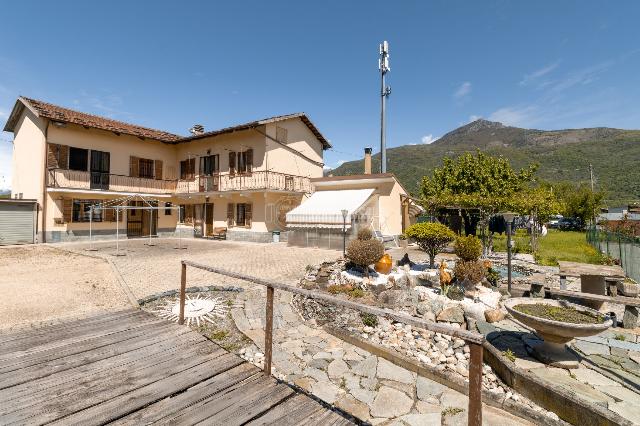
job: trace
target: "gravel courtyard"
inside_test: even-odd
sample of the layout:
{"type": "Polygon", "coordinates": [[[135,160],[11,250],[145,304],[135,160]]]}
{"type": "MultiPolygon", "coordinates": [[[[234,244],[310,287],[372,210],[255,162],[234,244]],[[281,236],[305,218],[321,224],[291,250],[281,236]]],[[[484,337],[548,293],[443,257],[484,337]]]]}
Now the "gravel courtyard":
{"type": "Polygon", "coordinates": [[[130,306],[109,264],[103,260],[70,253],[49,247],[41,246],[6,247],[0,249],[0,291],[2,295],[0,302],[0,330],[5,331],[24,326],[35,326],[62,318],[78,316],[130,306]]]}

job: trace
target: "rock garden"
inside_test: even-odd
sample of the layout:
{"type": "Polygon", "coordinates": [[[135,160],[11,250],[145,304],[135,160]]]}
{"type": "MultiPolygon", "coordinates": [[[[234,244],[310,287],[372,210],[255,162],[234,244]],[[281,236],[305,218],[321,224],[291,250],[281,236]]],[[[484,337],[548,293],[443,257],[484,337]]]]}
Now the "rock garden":
{"type": "MultiPolygon", "coordinates": [[[[610,410],[614,418],[622,421],[635,418],[634,404],[640,401],[640,395],[631,383],[639,383],[635,376],[640,370],[640,343],[636,343],[635,334],[629,334],[627,346],[621,344],[606,331],[613,323],[608,317],[585,307],[539,298],[511,298],[502,285],[501,258],[480,259],[483,245],[476,237],[457,237],[444,226],[437,224],[421,224],[410,228],[407,233],[428,256],[428,261],[413,261],[406,254],[398,259],[391,259],[380,244],[364,229],[347,248],[345,258],[308,267],[299,285],[306,289],[325,292],[345,299],[407,313],[413,316],[484,334],[492,348],[489,364],[485,364],[483,370],[483,388],[497,397],[539,410],[526,389],[517,389],[497,371],[522,371],[532,376],[533,381],[561,393],[570,390],[584,401],[610,410]],[[597,363],[619,366],[615,373],[626,375],[627,380],[620,380],[604,371],[597,363]],[[456,257],[436,260],[436,255],[452,242],[456,257]],[[610,357],[623,352],[626,357],[618,364],[610,357]],[[598,352],[602,359],[593,359],[588,350],[598,352]],[[600,388],[589,380],[603,384],[600,388]]],[[[397,323],[378,317],[300,297],[294,297],[293,304],[304,318],[331,329],[340,329],[368,344],[379,346],[408,358],[423,367],[454,380],[467,380],[469,372],[469,348],[463,340],[397,323]]],[[[540,267],[528,261],[515,262],[516,272],[514,282],[547,285],[557,279],[549,267],[540,267]]]]}

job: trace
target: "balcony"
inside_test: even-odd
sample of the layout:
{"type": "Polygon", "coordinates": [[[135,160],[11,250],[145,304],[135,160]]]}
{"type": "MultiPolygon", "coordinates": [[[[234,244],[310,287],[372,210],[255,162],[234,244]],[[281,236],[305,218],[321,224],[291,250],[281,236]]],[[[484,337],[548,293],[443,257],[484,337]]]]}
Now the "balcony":
{"type": "Polygon", "coordinates": [[[163,180],[134,177],[112,174],[62,169],[48,169],[48,187],[82,190],[111,191],[117,192],[162,194],[243,191],[277,191],[297,193],[311,193],[311,187],[310,178],[267,171],[258,171],[247,174],[235,174],[223,173],[210,176],[197,176],[192,180],[163,180]]]}
{"type": "Polygon", "coordinates": [[[175,192],[180,193],[217,192],[242,191],[258,191],[263,190],[303,193],[311,193],[311,187],[310,178],[302,176],[298,176],[268,171],[256,171],[246,174],[236,174],[222,173],[211,176],[197,176],[192,180],[179,180],[175,192]]]}
{"type": "Polygon", "coordinates": [[[84,190],[111,191],[118,192],[141,193],[168,194],[176,191],[177,181],[134,177],[112,174],[72,170],[62,169],[48,169],[48,187],[84,190]]]}

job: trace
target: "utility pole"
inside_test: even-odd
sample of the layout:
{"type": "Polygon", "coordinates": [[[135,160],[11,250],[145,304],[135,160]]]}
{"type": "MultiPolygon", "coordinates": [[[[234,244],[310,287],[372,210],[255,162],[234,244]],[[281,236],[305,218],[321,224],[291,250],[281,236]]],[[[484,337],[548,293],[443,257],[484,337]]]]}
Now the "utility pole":
{"type": "Polygon", "coordinates": [[[386,173],[387,160],[386,157],[386,98],[391,94],[391,88],[385,85],[385,76],[388,71],[390,71],[389,58],[389,46],[387,41],[383,41],[379,46],[379,68],[381,75],[381,137],[380,135],[381,143],[381,160],[380,173],[386,173]]]}

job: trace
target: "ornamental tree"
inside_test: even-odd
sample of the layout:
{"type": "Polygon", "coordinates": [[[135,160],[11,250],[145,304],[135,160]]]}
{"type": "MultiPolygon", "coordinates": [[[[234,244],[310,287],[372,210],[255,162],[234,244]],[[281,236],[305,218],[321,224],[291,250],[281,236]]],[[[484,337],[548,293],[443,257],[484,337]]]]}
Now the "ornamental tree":
{"type": "Polygon", "coordinates": [[[456,236],[454,232],[446,226],[439,223],[418,223],[411,226],[406,229],[404,235],[415,240],[419,247],[429,255],[431,268],[435,268],[435,256],[449,243],[455,240],[456,236]]]}

